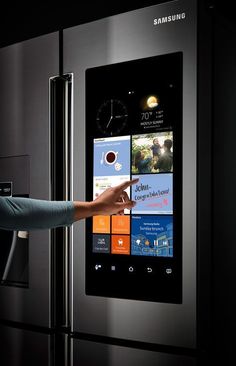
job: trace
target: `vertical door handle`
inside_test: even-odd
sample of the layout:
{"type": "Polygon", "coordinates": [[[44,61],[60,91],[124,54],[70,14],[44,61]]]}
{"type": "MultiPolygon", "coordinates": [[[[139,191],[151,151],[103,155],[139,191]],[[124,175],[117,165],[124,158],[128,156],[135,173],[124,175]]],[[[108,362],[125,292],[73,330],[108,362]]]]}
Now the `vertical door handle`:
{"type": "MultiPolygon", "coordinates": [[[[70,185],[71,161],[71,136],[72,114],[72,92],[73,74],[67,74],[60,76],[53,77],[49,79],[50,110],[50,153],[51,167],[50,171],[51,179],[51,199],[59,201],[67,201],[71,199],[70,185]]],[[[68,327],[70,323],[69,316],[69,308],[68,304],[69,298],[69,240],[70,230],[67,228],[59,228],[51,231],[51,260],[52,276],[51,285],[52,322],[54,326],[68,327]]]]}

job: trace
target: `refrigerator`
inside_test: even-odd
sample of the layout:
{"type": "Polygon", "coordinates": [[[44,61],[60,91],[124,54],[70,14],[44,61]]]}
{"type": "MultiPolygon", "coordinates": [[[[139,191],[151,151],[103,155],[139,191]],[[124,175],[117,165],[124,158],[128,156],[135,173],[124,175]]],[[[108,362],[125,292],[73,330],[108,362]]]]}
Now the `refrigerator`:
{"type": "MultiPolygon", "coordinates": [[[[227,142],[234,132],[233,111],[233,97],[235,93],[234,41],[235,26],[215,11],[212,3],[193,0],[175,0],[82,24],[6,47],[0,50],[1,125],[0,144],[0,195],[20,196],[50,200],[68,200],[91,201],[108,188],[132,178],[139,177],[139,182],[126,191],[137,204],[131,211],[125,211],[123,216],[97,216],[74,223],[70,228],[24,232],[0,232],[3,254],[1,258],[0,317],[5,325],[9,322],[48,332],[59,332],[65,336],[59,343],[67,364],[82,360],[90,342],[99,342],[96,350],[89,355],[91,364],[95,364],[98,354],[103,365],[118,365],[120,346],[156,351],[157,361],[167,365],[196,365],[198,361],[221,358],[227,363],[234,348],[235,301],[232,294],[234,290],[233,206],[232,201],[235,171],[233,164],[233,144],[227,142]],[[108,342],[115,346],[111,352],[106,349],[108,342]]],[[[153,356],[145,355],[146,364],[153,364],[153,356]]]]}

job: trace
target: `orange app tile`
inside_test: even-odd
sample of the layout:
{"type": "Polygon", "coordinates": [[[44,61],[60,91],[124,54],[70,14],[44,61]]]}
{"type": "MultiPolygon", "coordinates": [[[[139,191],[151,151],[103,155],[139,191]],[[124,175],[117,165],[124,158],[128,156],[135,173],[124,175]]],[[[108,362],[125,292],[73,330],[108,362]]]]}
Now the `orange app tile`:
{"type": "Polygon", "coordinates": [[[115,215],[117,216],[112,216],[112,233],[117,234],[130,234],[130,216],[128,215],[115,215]]]}
{"type": "Polygon", "coordinates": [[[126,255],[130,254],[130,236],[120,235],[112,235],[111,244],[111,253],[114,254],[126,254],[126,255]]]}
{"type": "Polygon", "coordinates": [[[99,216],[93,216],[93,233],[110,233],[110,216],[97,215],[99,216]]]}

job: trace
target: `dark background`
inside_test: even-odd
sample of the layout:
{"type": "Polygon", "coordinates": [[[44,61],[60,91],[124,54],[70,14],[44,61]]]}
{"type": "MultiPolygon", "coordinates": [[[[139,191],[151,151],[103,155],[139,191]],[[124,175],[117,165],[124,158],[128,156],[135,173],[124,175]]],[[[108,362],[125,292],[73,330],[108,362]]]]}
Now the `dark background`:
{"type": "MultiPolygon", "coordinates": [[[[26,2],[20,2],[15,5],[5,1],[1,3],[0,13],[1,17],[0,22],[0,47],[6,46],[18,42],[55,31],[61,29],[73,26],[120,13],[164,2],[167,0],[117,0],[79,1],[74,1],[65,1],[62,5],[49,2],[45,3],[32,1],[28,3],[26,2]]],[[[216,11],[220,12],[223,16],[227,17],[234,21],[234,15],[233,6],[234,0],[198,0],[208,5],[214,4],[216,11]]]]}

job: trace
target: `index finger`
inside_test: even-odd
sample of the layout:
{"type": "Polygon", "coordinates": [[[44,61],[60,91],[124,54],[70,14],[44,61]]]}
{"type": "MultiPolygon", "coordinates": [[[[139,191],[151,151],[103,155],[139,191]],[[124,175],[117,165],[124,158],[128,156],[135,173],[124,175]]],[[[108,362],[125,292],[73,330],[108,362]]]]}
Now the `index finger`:
{"type": "Polygon", "coordinates": [[[139,181],[139,178],[136,178],[129,181],[126,181],[122,183],[115,188],[118,188],[116,189],[120,191],[124,190],[130,186],[133,185],[139,181]]]}

